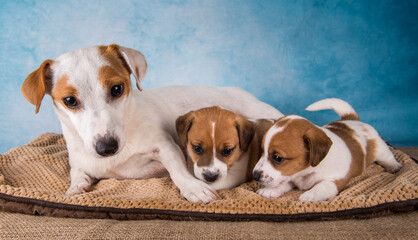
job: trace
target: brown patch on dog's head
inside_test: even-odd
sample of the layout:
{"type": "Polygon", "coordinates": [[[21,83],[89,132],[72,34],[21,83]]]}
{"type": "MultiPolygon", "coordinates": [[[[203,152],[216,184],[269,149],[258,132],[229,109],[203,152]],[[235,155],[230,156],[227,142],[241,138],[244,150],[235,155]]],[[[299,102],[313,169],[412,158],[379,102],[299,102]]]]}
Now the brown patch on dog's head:
{"type": "Polygon", "coordinates": [[[55,62],[52,60],[45,60],[38,69],[34,71],[30,74],[28,76],[25,80],[23,84],[21,89],[24,96],[29,102],[36,106],[35,113],[38,113],[43,98],[45,94],[50,94],[52,87],[52,76],[51,65],[55,62]]]}
{"type": "Polygon", "coordinates": [[[52,91],[51,96],[54,101],[58,102],[68,109],[75,111],[76,110],[80,109],[82,106],[79,100],[78,94],[78,90],[72,85],[68,83],[68,78],[66,75],[62,75],[56,82],[52,91]],[[70,108],[64,104],[64,99],[68,97],[73,97],[78,101],[78,105],[77,108],[70,108]]]}
{"type": "Polygon", "coordinates": [[[235,114],[229,111],[216,107],[210,107],[191,112],[178,118],[176,122],[176,127],[181,143],[191,157],[193,162],[197,163],[198,166],[206,166],[210,164],[215,157],[230,166],[240,157],[243,152],[247,151],[254,135],[255,131],[254,123],[250,122],[240,115],[235,114]]]}
{"type": "Polygon", "coordinates": [[[108,46],[99,46],[99,50],[101,55],[108,61],[113,69],[117,71],[119,75],[124,76],[124,78],[127,73],[129,82],[130,82],[129,74],[133,74],[136,80],[136,84],[139,90],[142,91],[140,83],[145,76],[147,71],[148,65],[146,60],[143,54],[138,51],[133,49],[120,46],[116,44],[112,44],[108,46]]]}
{"type": "Polygon", "coordinates": [[[279,171],[285,176],[290,176],[311,166],[316,167],[327,154],[332,144],[331,140],[326,135],[323,131],[306,119],[289,116],[285,116],[276,122],[275,127],[280,130],[272,136],[268,146],[268,159],[274,168],[279,171]]]}
{"type": "Polygon", "coordinates": [[[115,66],[104,66],[100,68],[99,73],[99,80],[102,86],[108,93],[109,99],[113,99],[111,92],[112,87],[120,87],[124,90],[121,96],[128,96],[130,92],[131,89],[130,78],[126,71],[125,72],[115,66]]]}

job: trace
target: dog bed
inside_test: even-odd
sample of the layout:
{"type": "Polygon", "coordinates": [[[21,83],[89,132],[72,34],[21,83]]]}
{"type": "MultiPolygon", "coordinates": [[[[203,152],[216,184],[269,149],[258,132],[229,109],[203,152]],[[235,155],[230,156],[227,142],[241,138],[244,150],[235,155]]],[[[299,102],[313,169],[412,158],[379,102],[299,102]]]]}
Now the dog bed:
{"type": "Polygon", "coordinates": [[[131,179],[120,180],[114,179],[103,179],[93,186],[90,192],[73,196],[66,196],[65,193],[70,184],[68,154],[63,135],[47,133],[21,147],[14,148],[0,156],[0,210],[12,212],[60,217],[87,218],[138,219],[204,220],[216,220],[239,221],[248,220],[271,221],[289,221],[373,217],[400,211],[414,211],[418,202],[418,167],[417,162],[401,151],[392,148],[395,158],[405,166],[396,174],[387,173],[380,165],[373,164],[360,176],[353,178],[339,195],[323,202],[304,202],[297,200],[302,191],[294,190],[277,199],[264,199],[254,192],[263,186],[254,181],[243,184],[233,189],[218,191],[219,199],[209,204],[191,203],[181,197],[178,189],[169,178],[154,178],[145,180],[131,179]]]}

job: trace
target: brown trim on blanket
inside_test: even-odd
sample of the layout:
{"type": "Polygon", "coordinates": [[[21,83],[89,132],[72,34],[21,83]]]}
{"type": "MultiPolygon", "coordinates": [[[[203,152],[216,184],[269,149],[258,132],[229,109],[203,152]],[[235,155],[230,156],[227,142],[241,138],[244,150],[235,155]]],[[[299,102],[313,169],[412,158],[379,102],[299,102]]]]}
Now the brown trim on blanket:
{"type": "Polygon", "coordinates": [[[37,215],[56,217],[89,218],[113,219],[122,220],[139,220],[158,219],[173,220],[228,221],[268,221],[273,222],[294,221],[317,220],[330,220],[360,218],[367,218],[387,215],[391,213],[412,211],[417,210],[418,204],[418,199],[414,199],[380,204],[372,207],[360,208],[330,212],[316,212],[296,214],[236,214],[214,213],[187,211],[135,208],[129,209],[124,208],[100,207],[92,207],[52,202],[41,200],[12,196],[0,192],[0,211],[6,211],[37,215]]]}

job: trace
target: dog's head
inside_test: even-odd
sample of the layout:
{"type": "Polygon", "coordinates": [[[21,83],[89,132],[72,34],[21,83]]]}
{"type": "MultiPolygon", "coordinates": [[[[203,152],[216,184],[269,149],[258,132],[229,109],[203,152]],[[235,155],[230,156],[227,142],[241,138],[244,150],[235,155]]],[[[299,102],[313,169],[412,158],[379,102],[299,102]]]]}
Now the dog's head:
{"type": "Polygon", "coordinates": [[[316,167],[326,156],[332,144],[332,142],[325,132],[307,120],[301,117],[293,115],[289,115],[280,119],[268,130],[263,139],[262,148],[263,153],[253,172],[253,178],[268,187],[276,187],[281,184],[290,181],[294,175],[310,167],[316,167]]]}
{"type": "Polygon", "coordinates": [[[190,112],[180,117],[176,121],[176,128],[182,146],[187,152],[194,164],[194,175],[201,180],[211,183],[225,179],[228,173],[228,169],[237,161],[243,153],[248,151],[251,142],[255,133],[255,124],[242,116],[217,107],[212,107],[190,112]]]}
{"type": "Polygon", "coordinates": [[[147,73],[147,63],[145,57],[138,51],[113,44],[108,46],[98,46],[79,50],[61,55],[55,60],[45,60],[40,67],[31,73],[24,82],[22,88],[23,94],[28,101],[36,106],[36,114],[38,111],[45,93],[51,95],[55,109],[64,129],[80,136],[87,151],[94,156],[101,157],[111,156],[121,151],[124,146],[126,137],[124,126],[125,116],[130,100],[131,85],[130,74],[133,74],[136,79],[137,87],[142,91],[140,83],[147,73]]]}

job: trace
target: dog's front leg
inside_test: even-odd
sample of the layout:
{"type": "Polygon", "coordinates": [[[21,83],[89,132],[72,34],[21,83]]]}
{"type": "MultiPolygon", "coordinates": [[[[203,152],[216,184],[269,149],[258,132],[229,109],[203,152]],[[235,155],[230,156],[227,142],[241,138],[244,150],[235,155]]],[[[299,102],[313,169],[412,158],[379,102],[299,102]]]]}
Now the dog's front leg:
{"type": "Polygon", "coordinates": [[[257,192],[260,196],[267,198],[277,198],[288,192],[294,188],[294,185],[288,182],[275,187],[267,187],[259,189],[257,192]]]}
{"type": "Polygon", "coordinates": [[[81,170],[77,168],[71,168],[70,173],[71,180],[71,184],[69,188],[66,193],[66,195],[72,195],[79,194],[84,192],[89,191],[92,183],[92,178],[87,175],[86,173],[81,170]]]}
{"type": "Polygon", "coordinates": [[[337,187],[334,181],[327,180],[323,180],[325,181],[320,182],[315,185],[309,190],[303,193],[299,198],[299,200],[304,201],[317,201],[315,202],[321,201],[325,201],[332,197],[336,196],[339,192],[337,187]]]}
{"type": "Polygon", "coordinates": [[[170,136],[170,139],[161,147],[162,151],[160,151],[160,160],[169,173],[171,178],[174,183],[179,189],[182,196],[191,202],[196,202],[201,201],[205,203],[208,203],[216,199],[216,192],[207,184],[197,179],[192,175],[189,172],[186,167],[186,162],[183,154],[180,148],[174,141],[170,136]]]}

